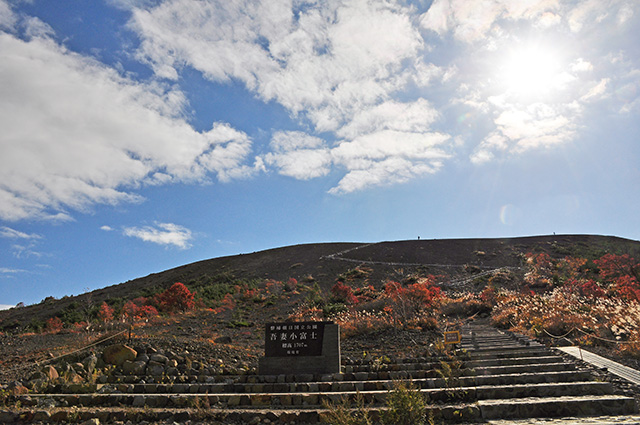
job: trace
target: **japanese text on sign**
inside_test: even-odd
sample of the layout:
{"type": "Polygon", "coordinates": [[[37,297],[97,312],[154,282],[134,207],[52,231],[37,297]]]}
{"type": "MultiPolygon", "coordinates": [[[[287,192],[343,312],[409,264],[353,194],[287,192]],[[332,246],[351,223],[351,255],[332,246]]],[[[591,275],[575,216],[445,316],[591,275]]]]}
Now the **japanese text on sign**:
{"type": "Polygon", "coordinates": [[[266,325],[265,340],[265,353],[267,357],[296,356],[316,356],[322,354],[322,342],[325,322],[297,322],[295,323],[270,323],[266,325]]]}

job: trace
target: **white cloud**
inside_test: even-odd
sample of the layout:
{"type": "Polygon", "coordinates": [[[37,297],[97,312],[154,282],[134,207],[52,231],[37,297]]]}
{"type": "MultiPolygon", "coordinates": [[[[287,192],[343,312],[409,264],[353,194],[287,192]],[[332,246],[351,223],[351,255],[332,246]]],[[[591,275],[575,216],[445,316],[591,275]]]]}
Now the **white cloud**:
{"type": "Polygon", "coordinates": [[[332,188],[329,192],[335,194],[343,194],[365,189],[372,186],[386,186],[397,183],[402,183],[423,175],[436,172],[440,167],[442,163],[435,161],[430,163],[424,162],[416,163],[401,157],[388,157],[380,161],[362,160],[360,163],[360,168],[353,168],[342,178],[336,187],[332,188]]]}
{"type": "Polygon", "coordinates": [[[610,80],[609,78],[602,78],[599,82],[589,89],[589,91],[584,95],[581,98],[582,101],[585,101],[602,96],[605,93],[610,80]]]}
{"type": "MultiPolygon", "coordinates": [[[[436,130],[440,118],[462,123],[466,115],[452,116],[452,109],[462,105],[470,109],[478,128],[493,124],[470,159],[476,163],[491,161],[501,153],[512,154],[565,142],[575,136],[583,106],[607,97],[610,87],[635,87],[631,80],[626,86],[603,79],[600,56],[577,52],[550,61],[561,69],[541,85],[554,99],[540,99],[530,84],[517,84],[533,93],[530,100],[491,90],[505,79],[494,69],[483,74],[477,67],[492,61],[510,45],[517,49],[524,36],[516,31],[523,28],[574,36],[601,22],[629,23],[637,6],[625,0],[588,1],[548,0],[435,0],[427,11],[384,0],[273,1],[269,0],[208,1],[174,0],[160,1],[109,0],[113,4],[131,11],[129,26],[141,39],[135,58],[152,67],[156,83],[134,82],[100,63],[65,50],[48,38],[53,30],[36,18],[21,18],[25,33],[34,39],[24,42],[4,33],[0,39],[1,80],[7,82],[0,97],[0,125],[8,130],[0,145],[7,155],[0,158],[0,219],[13,220],[28,217],[70,220],[70,210],[84,210],[97,203],[111,204],[142,201],[135,191],[140,185],[160,185],[179,181],[200,182],[213,178],[223,181],[251,176],[269,167],[282,175],[304,180],[328,175],[334,169],[341,169],[345,175],[331,193],[345,193],[373,186],[401,182],[440,170],[456,138],[436,130]],[[225,123],[214,123],[209,132],[197,132],[185,121],[186,98],[178,88],[185,68],[193,68],[210,81],[242,83],[258,100],[280,103],[309,133],[273,130],[270,151],[251,159],[253,146],[249,136],[225,123]],[[439,51],[432,32],[439,33],[450,52],[439,51]],[[448,97],[453,86],[459,91],[448,97]]],[[[4,1],[0,0],[0,26],[15,25],[16,18],[4,1]]],[[[637,104],[634,97],[625,102],[629,108],[637,104]]]]}
{"type": "Polygon", "coordinates": [[[575,62],[571,64],[571,70],[574,72],[582,72],[591,71],[593,70],[593,66],[590,62],[586,61],[582,58],[578,58],[575,62]]]}
{"type": "Polygon", "coordinates": [[[179,225],[171,223],[155,223],[155,226],[135,227],[124,228],[123,235],[137,238],[147,242],[151,242],[156,244],[168,246],[172,245],[182,249],[186,249],[190,247],[190,242],[193,238],[192,233],[189,229],[179,225]]]}
{"type": "Polygon", "coordinates": [[[338,136],[352,139],[367,133],[377,132],[383,130],[389,130],[409,132],[429,132],[432,124],[439,116],[438,112],[424,99],[420,99],[411,103],[402,103],[392,100],[376,105],[370,108],[359,111],[354,114],[353,119],[337,131],[338,136]]]}
{"type": "Polygon", "coordinates": [[[9,268],[4,267],[0,267],[0,273],[3,274],[8,275],[12,275],[20,273],[24,273],[28,272],[26,270],[9,268]]]}
{"type": "Polygon", "coordinates": [[[516,20],[521,19],[527,19],[543,27],[547,27],[558,22],[554,11],[559,8],[560,0],[539,0],[523,1],[501,0],[481,0],[477,1],[457,0],[435,0],[427,12],[421,16],[421,24],[424,28],[432,30],[442,36],[448,32],[452,32],[457,39],[469,43],[484,41],[490,35],[497,20],[502,19],[516,20]]]}
{"type": "Polygon", "coordinates": [[[441,168],[444,159],[450,157],[440,145],[449,140],[449,135],[438,133],[416,133],[388,130],[384,130],[355,138],[353,141],[344,141],[331,151],[334,163],[347,168],[347,173],[335,188],[330,189],[330,193],[347,193],[363,189],[370,186],[377,186],[405,182],[413,178],[436,172],[441,168]]]}
{"type": "Polygon", "coordinates": [[[104,225],[100,227],[101,230],[106,231],[111,231],[115,230],[110,226],[106,225],[104,225]]]}
{"type": "Polygon", "coordinates": [[[496,129],[486,137],[470,157],[471,162],[478,164],[486,162],[494,158],[496,152],[522,153],[534,148],[546,148],[574,139],[576,132],[576,124],[557,110],[545,104],[534,104],[525,109],[512,109],[503,111],[495,120],[496,129]]]}
{"type": "Polygon", "coordinates": [[[331,164],[331,155],[329,150],[322,139],[308,135],[302,132],[294,131],[280,132],[275,133],[270,144],[273,151],[264,156],[265,161],[268,165],[276,167],[280,174],[303,180],[324,176],[329,172],[331,164]]]}
{"type": "Polygon", "coordinates": [[[251,141],[246,135],[223,123],[215,123],[208,132],[196,132],[181,115],[185,104],[184,94],[176,90],[156,84],[143,84],[123,77],[112,69],[96,61],[68,51],[48,38],[35,38],[25,41],[0,32],[0,78],[3,82],[0,100],[0,126],[3,130],[0,146],[0,219],[43,218],[57,220],[70,219],[69,210],[85,210],[95,204],[111,204],[140,201],[141,197],[127,190],[143,183],[157,184],[175,181],[202,181],[212,174],[222,181],[251,174],[254,169],[243,164],[251,150],[251,141]]]}
{"type": "Polygon", "coordinates": [[[319,131],[333,131],[364,106],[375,104],[405,82],[399,76],[403,61],[414,57],[422,45],[419,33],[413,26],[406,10],[390,3],[362,0],[346,2],[330,1],[321,4],[293,5],[282,2],[197,2],[173,0],[151,9],[134,9],[132,25],[143,40],[139,53],[140,57],[152,64],[157,74],[169,78],[177,78],[181,66],[190,65],[212,80],[223,81],[233,78],[243,81],[247,88],[257,93],[265,100],[275,100],[295,114],[305,113],[319,131]]]}
{"type": "Polygon", "coordinates": [[[42,239],[42,236],[34,233],[29,234],[4,226],[0,227],[0,237],[5,238],[22,240],[25,244],[20,244],[16,243],[11,246],[11,251],[15,258],[21,258],[34,257],[38,258],[42,257],[44,254],[33,249],[38,245],[38,241],[42,239]]]}
{"type": "Polygon", "coordinates": [[[24,233],[11,228],[4,226],[0,226],[0,237],[16,239],[41,239],[43,236],[34,233],[30,234],[24,233]]]}
{"type": "Polygon", "coordinates": [[[11,9],[6,1],[0,0],[0,29],[4,29],[9,30],[13,29],[17,21],[17,19],[15,15],[11,9]]]}
{"type": "Polygon", "coordinates": [[[268,1],[242,2],[171,0],[154,7],[134,7],[131,26],[143,40],[137,55],[153,67],[158,76],[177,79],[183,66],[191,66],[213,81],[239,80],[265,101],[275,100],[295,115],[311,121],[313,133],[332,132],[343,140],[331,148],[321,139],[299,132],[275,132],[270,145],[272,151],[260,157],[266,166],[273,167],[281,174],[300,179],[309,179],[327,175],[333,166],[344,168],[348,176],[333,192],[347,192],[386,182],[405,181],[409,178],[437,170],[446,156],[432,144],[436,138],[439,144],[450,136],[433,133],[431,126],[439,116],[435,108],[424,98],[402,102],[393,99],[396,92],[406,89],[410,83],[423,88],[446,76],[445,70],[422,60],[419,55],[426,48],[417,27],[413,23],[412,10],[393,3],[373,0],[329,1],[304,4],[268,1]]]}

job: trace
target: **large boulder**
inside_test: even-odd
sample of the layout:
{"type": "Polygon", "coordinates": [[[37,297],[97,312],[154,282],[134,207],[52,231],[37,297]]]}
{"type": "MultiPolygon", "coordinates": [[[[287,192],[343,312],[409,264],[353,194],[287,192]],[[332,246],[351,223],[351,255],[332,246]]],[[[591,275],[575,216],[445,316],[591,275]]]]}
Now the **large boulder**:
{"type": "Polygon", "coordinates": [[[112,345],[106,348],[103,353],[103,359],[106,364],[110,364],[120,366],[126,361],[134,361],[137,356],[137,352],[132,348],[125,345],[119,344],[115,344],[117,345],[112,345]]]}

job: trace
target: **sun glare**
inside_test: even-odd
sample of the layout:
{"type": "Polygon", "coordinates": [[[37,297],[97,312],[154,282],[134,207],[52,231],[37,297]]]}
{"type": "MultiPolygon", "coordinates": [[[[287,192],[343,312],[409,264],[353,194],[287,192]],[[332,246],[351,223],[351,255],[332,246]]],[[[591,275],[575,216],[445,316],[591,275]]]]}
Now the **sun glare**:
{"type": "Polygon", "coordinates": [[[553,48],[546,46],[532,45],[519,47],[508,53],[501,67],[500,77],[502,82],[509,93],[520,97],[543,96],[549,96],[562,84],[563,74],[558,53],[553,48]]]}

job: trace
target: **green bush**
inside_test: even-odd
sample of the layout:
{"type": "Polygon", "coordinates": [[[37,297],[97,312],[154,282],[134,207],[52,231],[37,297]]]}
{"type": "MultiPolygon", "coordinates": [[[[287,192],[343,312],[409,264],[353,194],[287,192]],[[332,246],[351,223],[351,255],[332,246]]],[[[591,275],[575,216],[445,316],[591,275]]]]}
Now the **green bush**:
{"type": "Polygon", "coordinates": [[[382,413],[382,423],[385,425],[403,425],[407,424],[416,425],[423,425],[427,423],[427,417],[426,413],[427,401],[425,396],[417,389],[410,384],[398,382],[389,393],[386,400],[387,410],[382,413]]]}
{"type": "Polygon", "coordinates": [[[348,307],[343,303],[331,303],[323,306],[323,313],[324,317],[328,318],[348,310],[348,307]]]}

